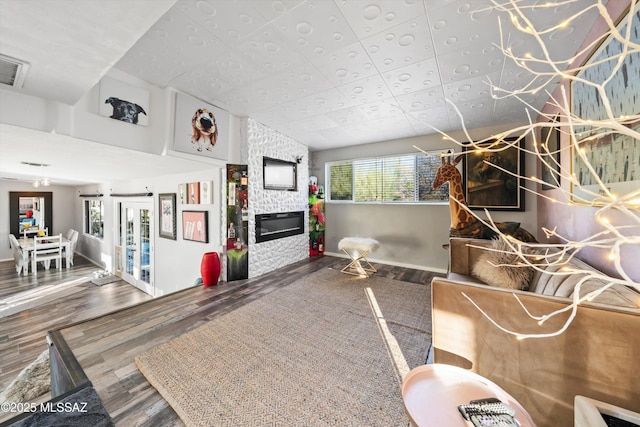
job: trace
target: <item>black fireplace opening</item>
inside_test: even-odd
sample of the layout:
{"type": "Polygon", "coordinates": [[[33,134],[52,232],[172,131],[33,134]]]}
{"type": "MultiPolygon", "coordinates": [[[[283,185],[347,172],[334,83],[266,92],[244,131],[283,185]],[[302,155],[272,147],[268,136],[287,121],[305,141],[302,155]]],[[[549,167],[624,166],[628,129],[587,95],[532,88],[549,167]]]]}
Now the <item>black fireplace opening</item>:
{"type": "Polygon", "coordinates": [[[291,212],[264,214],[259,214],[255,216],[256,224],[256,243],[268,241],[304,233],[304,211],[299,211],[295,212],[291,212]]]}

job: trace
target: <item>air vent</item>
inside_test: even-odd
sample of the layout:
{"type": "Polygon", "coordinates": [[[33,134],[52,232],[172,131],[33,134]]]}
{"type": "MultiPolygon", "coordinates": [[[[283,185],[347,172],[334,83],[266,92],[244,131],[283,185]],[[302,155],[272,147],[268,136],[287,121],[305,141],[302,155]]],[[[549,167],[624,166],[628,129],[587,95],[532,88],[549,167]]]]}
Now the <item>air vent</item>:
{"type": "Polygon", "coordinates": [[[18,88],[22,87],[25,79],[29,64],[23,61],[4,55],[0,54],[0,83],[18,88]]]}
{"type": "Polygon", "coordinates": [[[50,164],[40,163],[30,162],[24,161],[19,162],[24,165],[32,166],[37,167],[46,167],[50,166],[50,164]]]}

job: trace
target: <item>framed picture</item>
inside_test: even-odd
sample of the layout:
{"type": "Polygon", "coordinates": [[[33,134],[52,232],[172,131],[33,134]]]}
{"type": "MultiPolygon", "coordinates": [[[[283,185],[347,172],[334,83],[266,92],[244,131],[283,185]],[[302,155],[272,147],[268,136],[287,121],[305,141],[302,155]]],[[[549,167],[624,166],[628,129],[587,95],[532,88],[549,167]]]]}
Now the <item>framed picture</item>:
{"type": "Polygon", "coordinates": [[[167,193],[165,194],[159,194],[159,213],[160,211],[159,220],[160,221],[159,228],[159,236],[165,238],[176,240],[177,236],[176,227],[176,193],[167,193]]]}
{"type": "Polygon", "coordinates": [[[228,112],[190,96],[178,92],[176,96],[173,150],[184,153],[223,160],[227,160],[230,116],[228,112]]]}
{"type": "Polygon", "coordinates": [[[541,147],[540,154],[541,172],[541,177],[544,182],[542,185],[542,190],[548,190],[560,187],[560,131],[558,123],[558,115],[550,122],[554,124],[554,127],[542,127],[540,139],[541,147]]]}
{"type": "Polygon", "coordinates": [[[205,243],[208,243],[208,211],[182,211],[182,223],[183,239],[205,243]]]}
{"type": "Polygon", "coordinates": [[[515,146],[508,146],[518,138],[508,138],[503,142],[498,143],[490,141],[479,145],[480,149],[465,147],[465,156],[463,160],[463,180],[465,184],[465,196],[468,206],[473,209],[524,211],[524,191],[522,187],[522,177],[524,173],[524,160],[522,148],[522,140],[515,146]]]}
{"type": "Polygon", "coordinates": [[[178,203],[181,204],[187,204],[188,202],[187,198],[188,188],[187,190],[188,184],[184,183],[178,185],[178,203]]]}
{"type": "Polygon", "coordinates": [[[200,184],[200,204],[212,204],[213,200],[212,181],[201,181],[200,184]]]}
{"type": "Polygon", "coordinates": [[[100,83],[100,96],[99,113],[104,116],[117,120],[137,125],[148,126],[149,102],[149,91],[114,79],[109,77],[103,77],[100,83]]]}
{"type": "MultiPolygon", "coordinates": [[[[640,79],[628,77],[640,75],[640,54],[636,51],[625,56],[623,63],[617,64],[624,49],[623,43],[609,36],[585,63],[577,75],[582,80],[574,80],[571,84],[571,113],[583,121],[589,120],[596,121],[595,125],[573,126],[578,150],[572,143],[571,163],[572,173],[577,179],[578,184],[571,184],[572,201],[579,203],[592,204],[597,197],[604,192],[603,184],[608,191],[618,195],[627,194],[640,187],[640,141],[619,131],[609,132],[610,128],[598,127],[597,121],[610,119],[604,105],[610,105],[613,119],[638,114],[640,102],[640,79]],[[592,84],[600,85],[607,80],[604,88],[609,101],[605,104],[592,84]],[[586,162],[590,163],[593,172],[589,170],[586,162]]],[[[631,11],[632,27],[629,38],[631,43],[640,44],[640,3],[636,3],[631,11]]],[[[618,29],[622,37],[626,37],[628,15],[618,23],[618,29]]],[[[623,124],[628,128],[640,132],[640,121],[623,124]]]]}
{"type": "Polygon", "coordinates": [[[187,197],[188,201],[186,202],[189,204],[200,204],[200,183],[198,182],[187,183],[187,192],[188,190],[187,197]]]}

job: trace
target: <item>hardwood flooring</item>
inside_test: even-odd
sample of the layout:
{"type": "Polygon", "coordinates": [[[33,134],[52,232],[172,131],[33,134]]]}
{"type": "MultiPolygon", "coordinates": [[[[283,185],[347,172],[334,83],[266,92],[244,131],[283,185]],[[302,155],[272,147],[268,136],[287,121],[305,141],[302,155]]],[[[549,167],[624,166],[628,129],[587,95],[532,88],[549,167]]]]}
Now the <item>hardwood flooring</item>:
{"type": "MultiPolygon", "coordinates": [[[[20,371],[31,363],[41,353],[48,348],[46,341],[47,332],[80,321],[100,316],[106,313],[151,299],[148,295],[123,281],[101,286],[92,285],[89,280],[93,272],[99,270],[98,266],[77,255],[71,268],[39,270],[37,276],[30,274],[26,276],[18,275],[15,270],[13,261],[0,262],[0,390],[4,390],[20,371]],[[16,302],[8,300],[13,296],[30,294],[16,308],[16,302]],[[6,312],[16,312],[11,315],[6,312]]],[[[4,418],[0,412],[0,421],[4,418]]]]}
{"type": "MultiPolygon", "coordinates": [[[[257,278],[220,284],[211,288],[196,287],[117,311],[89,320],[87,316],[72,321],[78,322],[64,327],[60,325],[59,330],[103,401],[105,407],[118,426],[170,426],[183,425],[176,414],[140,373],[134,363],[135,355],[189,331],[212,319],[227,313],[315,271],[326,268],[341,269],[348,261],[341,258],[325,256],[301,261],[257,278]]],[[[425,271],[375,264],[380,276],[421,284],[429,283],[436,274],[425,271]]],[[[68,311],[75,311],[76,307],[72,304],[65,304],[68,311]]],[[[12,327],[19,327],[19,320],[12,327]]]]}

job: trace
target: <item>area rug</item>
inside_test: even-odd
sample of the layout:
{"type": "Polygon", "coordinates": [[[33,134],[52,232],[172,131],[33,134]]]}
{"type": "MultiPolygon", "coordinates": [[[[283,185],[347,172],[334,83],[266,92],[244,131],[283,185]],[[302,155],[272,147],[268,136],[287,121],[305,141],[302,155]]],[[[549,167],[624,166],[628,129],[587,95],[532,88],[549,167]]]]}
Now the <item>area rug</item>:
{"type": "Polygon", "coordinates": [[[319,271],[218,318],[173,340],[138,355],[135,360],[141,372],[175,410],[187,426],[346,426],[409,426],[403,407],[401,393],[402,377],[412,368],[425,363],[430,341],[430,287],[373,276],[367,280],[329,269],[319,271]]]}

